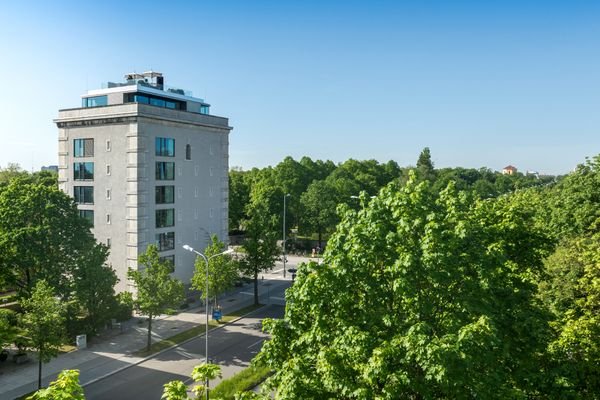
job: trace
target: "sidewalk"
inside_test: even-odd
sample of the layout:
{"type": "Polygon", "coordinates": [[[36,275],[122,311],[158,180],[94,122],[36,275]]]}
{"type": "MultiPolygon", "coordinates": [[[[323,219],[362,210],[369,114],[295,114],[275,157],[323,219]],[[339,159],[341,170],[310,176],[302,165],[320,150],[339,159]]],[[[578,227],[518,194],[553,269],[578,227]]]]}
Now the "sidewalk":
{"type": "MultiPolygon", "coordinates": [[[[142,317],[135,317],[123,324],[122,330],[114,329],[106,331],[88,343],[88,348],[60,355],[48,363],[43,365],[42,376],[42,385],[47,386],[49,382],[55,379],[59,372],[65,369],[80,369],[80,383],[84,386],[122,369],[136,364],[146,359],[131,355],[136,351],[145,347],[147,339],[146,319],[142,317]]],[[[17,365],[8,360],[0,365],[0,400],[10,400],[37,389],[37,380],[38,366],[36,356],[30,356],[31,360],[25,364],[17,365]]],[[[160,316],[153,320],[152,336],[155,343],[205,322],[204,306],[198,305],[172,316],[160,316]]],[[[284,282],[282,275],[282,264],[278,262],[272,272],[259,275],[259,296],[262,302],[275,302],[283,305],[284,299],[270,297],[270,290],[291,280],[291,274],[287,274],[284,282]]],[[[253,283],[249,283],[221,297],[220,301],[224,314],[247,307],[253,303],[253,283]]],[[[307,258],[288,256],[287,268],[291,268],[307,258]]]]}

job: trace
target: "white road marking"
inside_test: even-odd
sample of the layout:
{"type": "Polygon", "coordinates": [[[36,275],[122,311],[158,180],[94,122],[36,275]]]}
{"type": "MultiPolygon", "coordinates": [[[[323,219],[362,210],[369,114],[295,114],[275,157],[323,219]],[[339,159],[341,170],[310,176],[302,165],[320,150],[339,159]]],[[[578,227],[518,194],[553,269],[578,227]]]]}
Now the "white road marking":
{"type": "Polygon", "coordinates": [[[264,338],[260,340],[253,344],[247,347],[250,348],[251,348],[259,344],[265,340],[264,338]]]}

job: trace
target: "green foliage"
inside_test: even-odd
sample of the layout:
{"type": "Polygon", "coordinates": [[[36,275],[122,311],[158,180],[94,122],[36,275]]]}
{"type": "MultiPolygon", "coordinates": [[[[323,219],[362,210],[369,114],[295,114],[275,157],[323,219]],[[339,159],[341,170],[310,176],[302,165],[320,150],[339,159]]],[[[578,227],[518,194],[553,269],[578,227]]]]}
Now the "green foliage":
{"type": "Polygon", "coordinates": [[[580,238],[568,240],[562,243],[557,250],[546,262],[548,279],[540,283],[540,292],[542,298],[556,316],[553,326],[556,331],[556,338],[550,345],[549,349],[557,367],[556,385],[560,390],[560,395],[564,398],[574,398],[593,399],[600,391],[600,245],[600,234],[590,238],[580,238]]]}
{"type": "Polygon", "coordinates": [[[75,204],[70,197],[55,187],[50,187],[39,184],[33,184],[20,180],[13,180],[0,191],[0,266],[0,274],[8,286],[16,288],[21,296],[27,296],[37,281],[42,278],[63,297],[69,297],[71,292],[71,279],[77,272],[78,266],[87,264],[87,257],[96,244],[89,230],[89,223],[80,217],[75,204]]]}
{"type": "Polygon", "coordinates": [[[161,399],[168,400],[186,400],[190,398],[187,395],[187,386],[181,381],[177,380],[173,381],[167,383],[163,385],[164,389],[161,399]]]}
{"type": "Polygon", "coordinates": [[[111,310],[111,314],[117,321],[121,322],[129,320],[133,314],[134,302],[133,295],[129,292],[122,292],[117,294],[115,303],[113,303],[113,310],[111,310]]]}
{"type": "Polygon", "coordinates": [[[192,388],[195,397],[187,397],[187,389],[184,383],[180,381],[173,381],[164,385],[164,390],[161,399],[172,400],[202,399],[206,397],[206,392],[208,388],[205,383],[210,380],[215,379],[222,376],[220,367],[218,365],[210,364],[200,364],[202,365],[195,366],[191,374],[191,377],[194,382],[200,384],[192,388]]]}
{"type": "Polygon", "coordinates": [[[590,159],[584,164],[579,165],[574,172],[568,175],[546,193],[546,197],[548,201],[547,207],[551,210],[550,221],[551,228],[559,238],[569,237],[584,234],[592,234],[600,231],[598,222],[600,218],[600,154],[590,159]]]}
{"type": "Polygon", "coordinates": [[[15,312],[11,310],[7,309],[0,309],[0,352],[3,348],[3,347],[9,344],[14,343],[19,331],[17,327],[17,316],[15,312]]]}
{"type": "Polygon", "coordinates": [[[28,297],[36,282],[43,279],[53,288],[55,293],[70,306],[68,325],[80,333],[82,329],[89,334],[94,334],[110,317],[108,312],[114,300],[114,286],[117,280],[114,271],[105,264],[108,253],[106,246],[97,243],[91,234],[89,222],[80,217],[73,199],[61,191],[55,186],[20,178],[12,180],[0,190],[0,272],[0,281],[4,281],[6,285],[17,289],[19,297],[28,297]]]}
{"type": "Polygon", "coordinates": [[[155,245],[149,245],[145,253],[139,254],[138,261],[140,265],[139,270],[135,270],[129,269],[128,276],[133,282],[137,290],[137,297],[135,301],[135,305],[142,315],[148,315],[148,330],[147,349],[150,349],[151,343],[151,337],[152,321],[155,316],[165,313],[168,309],[173,308],[180,304],[184,298],[184,289],[182,283],[170,275],[172,270],[170,266],[167,262],[161,262],[158,250],[155,245]]]}
{"type": "Polygon", "coordinates": [[[105,325],[111,318],[116,306],[116,301],[114,287],[118,280],[113,269],[104,263],[108,256],[108,248],[102,244],[97,244],[90,249],[83,263],[78,265],[73,274],[73,288],[75,296],[74,302],[80,310],[78,314],[83,316],[83,328],[86,333],[91,336],[95,335],[101,327],[105,325]]]}
{"type": "Polygon", "coordinates": [[[37,351],[39,366],[38,387],[41,387],[41,377],[42,363],[48,363],[52,358],[57,356],[61,345],[65,342],[65,307],[58,298],[55,297],[53,290],[44,280],[39,280],[34,287],[30,297],[21,301],[24,312],[20,317],[20,325],[24,331],[27,347],[37,351]]]}
{"type": "Polygon", "coordinates": [[[242,221],[246,218],[245,211],[245,206],[249,203],[250,195],[250,183],[248,178],[248,174],[238,169],[232,169],[229,173],[229,230],[234,231],[239,229],[242,221]]]}
{"type": "Polygon", "coordinates": [[[279,220],[277,215],[273,215],[271,211],[273,208],[272,204],[278,200],[283,198],[281,192],[266,184],[264,185],[255,185],[253,188],[251,201],[247,207],[247,212],[248,218],[244,223],[246,234],[242,246],[245,252],[244,258],[240,261],[240,268],[243,273],[253,277],[254,281],[254,300],[255,304],[259,304],[258,293],[258,274],[262,271],[267,270],[273,267],[277,258],[280,253],[280,249],[277,244],[277,240],[279,236],[279,220]]]}
{"type": "Polygon", "coordinates": [[[542,268],[542,260],[550,248],[547,238],[535,225],[531,208],[505,197],[494,201],[478,201],[468,194],[459,192],[451,184],[438,195],[431,192],[426,183],[417,184],[413,176],[403,188],[391,184],[366,208],[358,212],[347,210],[330,241],[322,265],[311,263],[300,268],[295,285],[285,293],[288,301],[284,320],[264,322],[272,336],[257,360],[276,372],[267,383],[281,399],[310,398],[523,398],[536,395],[543,386],[544,361],[542,355],[549,340],[548,316],[536,300],[536,283],[542,268]]]}
{"type": "Polygon", "coordinates": [[[45,389],[40,389],[31,396],[26,399],[31,400],[84,400],[85,398],[83,390],[79,383],[79,370],[62,370],[59,374],[56,380],[50,383],[49,387],[45,389]]]}
{"type": "Polygon", "coordinates": [[[416,169],[420,178],[423,179],[433,181],[435,178],[435,174],[434,165],[431,159],[430,149],[427,147],[425,147],[420,154],[416,165],[416,169]]]}
{"type": "Polygon", "coordinates": [[[48,362],[58,354],[59,348],[64,342],[65,307],[55,295],[52,289],[44,280],[40,280],[36,284],[30,297],[21,301],[24,312],[20,317],[20,325],[24,330],[27,340],[27,347],[31,348],[39,352],[39,358],[44,362],[48,362]]]}
{"type": "MultiPolygon", "coordinates": [[[[209,260],[208,282],[209,286],[208,292],[210,296],[215,298],[234,286],[239,277],[239,264],[228,254],[216,256],[226,250],[226,245],[217,238],[214,234],[211,238],[211,244],[205,249],[204,254],[209,260]]],[[[206,300],[206,295],[205,291],[206,285],[206,261],[201,257],[197,257],[195,263],[195,271],[192,280],[192,287],[202,291],[202,298],[206,300]]]]}
{"type": "Polygon", "coordinates": [[[301,225],[303,233],[315,232],[318,234],[319,246],[322,247],[322,238],[325,233],[329,233],[333,231],[338,220],[336,210],[338,199],[337,193],[327,180],[321,180],[319,181],[313,181],[302,195],[300,200],[302,208],[302,216],[301,225]]]}
{"type": "Polygon", "coordinates": [[[245,391],[251,390],[262,382],[272,373],[268,367],[259,367],[253,364],[252,363],[249,367],[236,374],[231,378],[223,380],[211,391],[211,397],[224,400],[243,399],[260,399],[264,397],[248,397],[248,393],[256,394],[254,393],[245,391]]]}

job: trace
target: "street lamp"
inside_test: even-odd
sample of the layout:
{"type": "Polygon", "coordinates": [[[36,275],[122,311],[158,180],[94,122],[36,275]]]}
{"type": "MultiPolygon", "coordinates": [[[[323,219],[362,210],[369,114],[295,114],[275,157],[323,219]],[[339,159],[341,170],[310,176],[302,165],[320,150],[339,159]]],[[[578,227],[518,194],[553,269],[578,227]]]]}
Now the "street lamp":
{"type": "MultiPolygon", "coordinates": [[[[206,318],[205,325],[205,364],[208,364],[208,337],[209,325],[208,304],[209,298],[208,294],[209,284],[209,260],[215,257],[231,253],[233,252],[233,249],[229,249],[223,252],[207,257],[202,253],[197,251],[190,246],[186,244],[181,247],[186,250],[194,253],[203,258],[206,264],[206,274],[205,297],[206,298],[205,309],[206,318]]],[[[209,400],[209,380],[207,376],[206,383],[206,399],[209,400]]]]}
{"type": "Polygon", "coordinates": [[[283,250],[283,276],[285,279],[286,275],[286,222],[286,201],[287,197],[291,197],[289,193],[283,196],[283,240],[282,244],[283,250]]]}

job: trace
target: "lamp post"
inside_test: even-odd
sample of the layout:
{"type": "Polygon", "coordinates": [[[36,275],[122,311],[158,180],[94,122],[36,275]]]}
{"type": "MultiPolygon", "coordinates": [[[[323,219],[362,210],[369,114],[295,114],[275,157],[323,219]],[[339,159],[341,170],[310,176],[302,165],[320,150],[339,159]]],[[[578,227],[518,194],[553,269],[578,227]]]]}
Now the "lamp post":
{"type": "MultiPolygon", "coordinates": [[[[206,274],[205,297],[206,298],[205,307],[206,320],[205,323],[205,364],[208,364],[208,336],[209,326],[208,303],[209,299],[208,295],[209,289],[209,260],[215,257],[219,256],[233,252],[233,249],[229,249],[223,252],[207,257],[202,253],[197,251],[190,246],[186,244],[181,246],[186,250],[194,253],[203,258],[205,262],[206,266],[206,274]]],[[[206,399],[209,400],[209,380],[207,376],[206,383],[206,399]]]]}
{"type": "Polygon", "coordinates": [[[283,196],[283,240],[282,244],[283,252],[283,276],[285,279],[286,275],[286,222],[286,201],[287,197],[291,197],[289,193],[283,196]]]}

